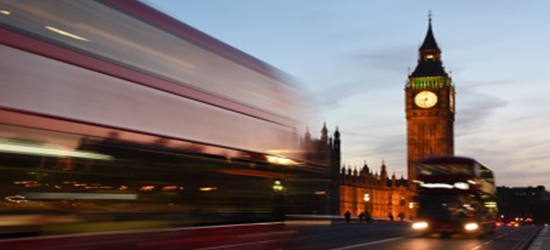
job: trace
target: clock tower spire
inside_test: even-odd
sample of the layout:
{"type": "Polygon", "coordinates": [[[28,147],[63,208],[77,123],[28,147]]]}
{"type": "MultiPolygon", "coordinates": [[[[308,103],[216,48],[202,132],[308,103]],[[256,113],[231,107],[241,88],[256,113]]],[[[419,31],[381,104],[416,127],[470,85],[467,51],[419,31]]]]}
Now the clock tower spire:
{"type": "Polygon", "coordinates": [[[432,28],[432,20],[430,11],[428,30],[425,38],[419,49],[419,56],[415,70],[409,75],[405,89],[407,129],[407,147],[408,169],[409,181],[416,180],[415,165],[418,161],[432,156],[441,155],[450,155],[454,154],[454,114],[455,116],[454,100],[455,92],[452,80],[446,72],[443,66],[441,58],[442,53],[435,39],[432,28]]]}

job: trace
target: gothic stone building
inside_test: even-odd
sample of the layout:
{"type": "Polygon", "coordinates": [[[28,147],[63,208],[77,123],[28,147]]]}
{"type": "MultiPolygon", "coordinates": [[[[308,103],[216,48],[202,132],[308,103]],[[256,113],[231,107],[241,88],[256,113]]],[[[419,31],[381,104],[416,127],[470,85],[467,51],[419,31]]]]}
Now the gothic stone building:
{"type": "Polygon", "coordinates": [[[408,187],[407,182],[403,177],[396,179],[395,173],[389,179],[386,166],[383,162],[379,174],[371,171],[366,163],[360,171],[343,168],[340,175],[340,210],[342,214],[348,211],[353,215],[356,216],[365,211],[368,211],[372,217],[388,217],[390,213],[396,218],[401,214],[406,218],[411,218],[413,215],[413,210],[411,206],[411,198],[414,195],[408,187]]]}
{"type": "Polygon", "coordinates": [[[318,139],[312,138],[310,133],[307,131],[302,142],[305,149],[308,160],[329,166],[328,167],[328,175],[331,182],[329,196],[330,196],[329,213],[335,215],[341,215],[348,211],[355,217],[366,210],[374,217],[386,217],[391,213],[396,218],[401,212],[406,218],[410,218],[412,210],[410,206],[412,194],[408,187],[407,180],[402,177],[397,180],[394,174],[390,179],[387,173],[387,167],[383,163],[379,174],[370,171],[369,167],[365,164],[361,170],[359,171],[341,167],[341,148],[340,133],[338,127],[331,138],[325,124],[321,131],[321,137],[318,139]]]}
{"type": "Polygon", "coordinates": [[[305,158],[309,161],[323,166],[327,166],[327,178],[330,182],[328,189],[329,189],[328,196],[328,214],[339,214],[340,201],[339,186],[341,160],[340,139],[340,134],[337,127],[332,137],[329,136],[328,130],[324,123],[321,133],[321,137],[318,139],[312,138],[310,132],[306,131],[304,138],[301,142],[301,146],[305,151],[305,158]]]}

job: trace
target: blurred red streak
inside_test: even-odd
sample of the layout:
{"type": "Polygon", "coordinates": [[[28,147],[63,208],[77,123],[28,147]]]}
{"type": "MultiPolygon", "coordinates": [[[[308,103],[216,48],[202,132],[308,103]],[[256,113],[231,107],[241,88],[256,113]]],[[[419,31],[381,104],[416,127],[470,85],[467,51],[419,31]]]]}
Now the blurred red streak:
{"type": "MultiPolygon", "coordinates": [[[[296,230],[286,230],[288,231],[276,232],[270,232],[247,234],[239,234],[241,233],[218,236],[203,237],[199,238],[180,239],[159,241],[149,242],[145,242],[138,244],[137,248],[158,247],[163,246],[184,244],[188,243],[205,242],[209,242],[225,240],[233,239],[238,238],[248,238],[269,237],[279,235],[286,235],[296,233],[296,230]]],[[[281,240],[279,239],[266,240],[261,241],[249,242],[244,242],[239,244],[233,245],[227,245],[226,247],[241,245],[259,244],[264,243],[267,241],[271,242],[272,241],[281,240]]],[[[216,246],[219,247],[224,247],[226,246],[216,246]]]]}
{"type": "Polygon", "coordinates": [[[138,248],[146,248],[163,246],[174,245],[199,242],[206,242],[231,239],[236,237],[237,235],[233,234],[232,235],[214,236],[197,238],[181,239],[169,240],[161,241],[147,242],[139,243],[137,247],[138,248]]]}

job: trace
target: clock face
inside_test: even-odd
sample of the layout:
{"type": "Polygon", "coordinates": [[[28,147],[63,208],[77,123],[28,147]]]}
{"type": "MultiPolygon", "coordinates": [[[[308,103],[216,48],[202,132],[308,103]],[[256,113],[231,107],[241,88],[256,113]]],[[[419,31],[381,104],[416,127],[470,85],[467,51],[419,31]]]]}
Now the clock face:
{"type": "Polygon", "coordinates": [[[433,107],[437,103],[438,99],[436,94],[430,91],[422,91],[416,95],[414,99],[416,105],[421,108],[429,108],[433,107]]]}

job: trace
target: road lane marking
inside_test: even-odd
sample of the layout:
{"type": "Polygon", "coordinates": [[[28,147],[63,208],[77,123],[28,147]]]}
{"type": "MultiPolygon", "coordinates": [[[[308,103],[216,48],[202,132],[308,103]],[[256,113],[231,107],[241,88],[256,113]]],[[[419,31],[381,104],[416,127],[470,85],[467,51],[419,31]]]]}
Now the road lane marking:
{"type": "Polygon", "coordinates": [[[412,234],[414,235],[409,235],[400,237],[392,238],[376,241],[369,242],[360,244],[352,245],[338,248],[328,249],[331,250],[345,250],[352,249],[365,246],[378,244],[393,241],[408,238],[415,236],[418,236],[418,234],[412,234]]]}
{"type": "Polygon", "coordinates": [[[475,250],[481,247],[483,245],[478,245],[480,246],[477,246],[471,249],[471,250],[475,250]]]}
{"type": "MultiPolygon", "coordinates": [[[[192,250],[212,250],[228,248],[244,246],[261,244],[270,243],[287,240],[288,239],[274,239],[272,240],[257,241],[251,242],[241,243],[235,244],[210,247],[194,249],[192,250]]],[[[292,240],[302,240],[308,238],[314,238],[323,237],[326,235],[332,235],[335,233],[333,232],[325,232],[327,233],[323,233],[316,235],[297,237],[292,238],[292,240]]],[[[403,237],[398,237],[400,238],[404,238],[408,237],[417,236],[417,234],[413,234],[415,235],[410,235],[403,237]]],[[[339,250],[337,249],[329,249],[332,250],[339,250]]],[[[397,238],[391,238],[394,239],[399,239],[397,238]]]]}
{"type": "Polygon", "coordinates": [[[492,240],[488,241],[483,243],[485,244],[489,244],[494,241],[492,240]]]}

